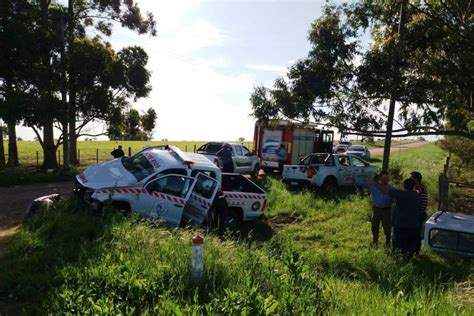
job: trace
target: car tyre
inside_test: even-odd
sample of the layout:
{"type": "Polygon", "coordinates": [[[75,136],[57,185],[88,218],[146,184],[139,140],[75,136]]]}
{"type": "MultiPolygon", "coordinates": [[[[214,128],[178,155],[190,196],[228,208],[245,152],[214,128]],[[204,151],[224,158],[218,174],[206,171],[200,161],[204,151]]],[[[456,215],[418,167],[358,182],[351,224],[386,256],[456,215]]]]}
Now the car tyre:
{"type": "Polygon", "coordinates": [[[334,178],[330,177],[330,178],[325,179],[324,184],[323,182],[322,188],[325,193],[334,193],[337,189],[337,182],[334,178]]]}

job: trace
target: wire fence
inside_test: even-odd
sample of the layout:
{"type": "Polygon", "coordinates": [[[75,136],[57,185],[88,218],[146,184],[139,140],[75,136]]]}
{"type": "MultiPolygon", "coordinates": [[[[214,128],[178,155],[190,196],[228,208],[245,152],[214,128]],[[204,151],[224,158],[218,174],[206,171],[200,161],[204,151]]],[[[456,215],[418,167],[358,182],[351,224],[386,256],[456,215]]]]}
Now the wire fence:
{"type": "MultiPolygon", "coordinates": [[[[82,146],[79,142],[79,149],[77,149],[77,157],[80,165],[89,165],[113,159],[111,153],[118,145],[111,143],[104,142],[103,146],[92,147],[90,146],[82,146]]],[[[19,164],[25,166],[41,166],[44,158],[43,151],[39,148],[27,148],[27,149],[19,147],[19,164]]],[[[180,142],[177,144],[169,143],[185,152],[195,152],[204,142],[196,142],[190,143],[180,142]]],[[[136,143],[129,146],[122,146],[126,156],[130,156],[135,154],[144,149],[144,145],[136,143]]],[[[61,146],[60,148],[56,153],[57,160],[59,165],[63,165],[63,154],[61,146]]],[[[252,142],[242,142],[242,144],[251,150],[252,142]]],[[[6,150],[5,155],[5,159],[8,160],[8,153],[6,150]]]]}

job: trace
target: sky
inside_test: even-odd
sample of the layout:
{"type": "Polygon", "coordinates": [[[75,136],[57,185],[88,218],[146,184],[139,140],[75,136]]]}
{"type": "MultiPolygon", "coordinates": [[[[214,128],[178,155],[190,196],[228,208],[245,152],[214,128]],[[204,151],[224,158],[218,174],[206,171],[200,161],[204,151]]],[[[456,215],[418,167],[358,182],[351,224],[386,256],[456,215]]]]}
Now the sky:
{"type": "MultiPolygon", "coordinates": [[[[157,22],[157,36],[141,35],[119,27],[115,27],[110,42],[115,50],[132,45],[142,46],[149,55],[148,68],[151,72],[152,90],[148,98],[140,99],[131,106],[141,111],[153,106],[158,116],[153,136],[154,140],[235,140],[242,136],[248,140],[252,139],[254,122],[251,113],[249,98],[254,86],[261,85],[271,86],[275,79],[285,73],[288,67],[297,60],[305,57],[310,48],[307,36],[311,23],[320,16],[325,0],[287,1],[271,0],[250,1],[242,0],[236,1],[218,0],[214,1],[172,0],[140,0],[139,5],[142,10],[152,12],[157,22]]],[[[19,127],[18,135],[26,139],[33,139],[33,132],[25,127],[19,127]]],[[[90,130],[100,131],[103,124],[95,124],[90,130]]]]}

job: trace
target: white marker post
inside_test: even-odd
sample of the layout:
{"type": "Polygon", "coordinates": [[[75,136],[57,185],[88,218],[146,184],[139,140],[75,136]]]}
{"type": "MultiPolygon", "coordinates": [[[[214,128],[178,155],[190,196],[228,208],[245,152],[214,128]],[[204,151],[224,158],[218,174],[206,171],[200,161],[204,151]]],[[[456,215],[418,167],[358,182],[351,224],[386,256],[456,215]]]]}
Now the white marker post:
{"type": "Polygon", "coordinates": [[[199,281],[202,279],[204,270],[204,266],[203,247],[204,240],[201,236],[197,235],[198,236],[194,236],[192,240],[193,244],[192,251],[192,274],[193,278],[195,281],[199,281]]]}

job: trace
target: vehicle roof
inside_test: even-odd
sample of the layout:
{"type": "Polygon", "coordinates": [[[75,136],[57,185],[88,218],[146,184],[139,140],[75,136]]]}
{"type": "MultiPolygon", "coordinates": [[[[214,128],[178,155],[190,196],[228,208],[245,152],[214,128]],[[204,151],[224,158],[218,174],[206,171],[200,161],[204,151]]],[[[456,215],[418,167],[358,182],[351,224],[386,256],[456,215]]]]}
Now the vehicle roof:
{"type": "Polygon", "coordinates": [[[215,141],[213,142],[209,142],[205,144],[209,145],[210,144],[215,145],[222,144],[237,145],[243,145],[239,143],[227,142],[219,142],[215,141]]]}
{"type": "Polygon", "coordinates": [[[176,147],[170,146],[170,149],[156,148],[149,148],[141,151],[154,167],[156,171],[171,168],[187,168],[186,165],[190,165],[191,169],[195,169],[220,170],[216,165],[203,155],[195,153],[183,152],[176,147]],[[155,160],[156,164],[154,162],[149,160],[155,160]],[[151,157],[146,157],[149,155],[151,157]]]}
{"type": "Polygon", "coordinates": [[[440,214],[437,212],[432,215],[426,223],[426,225],[435,228],[443,229],[453,231],[472,233],[474,233],[474,216],[458,213],[446,212],[442,214],[438,217],[436,223],[434,219],[440,214]]]}

